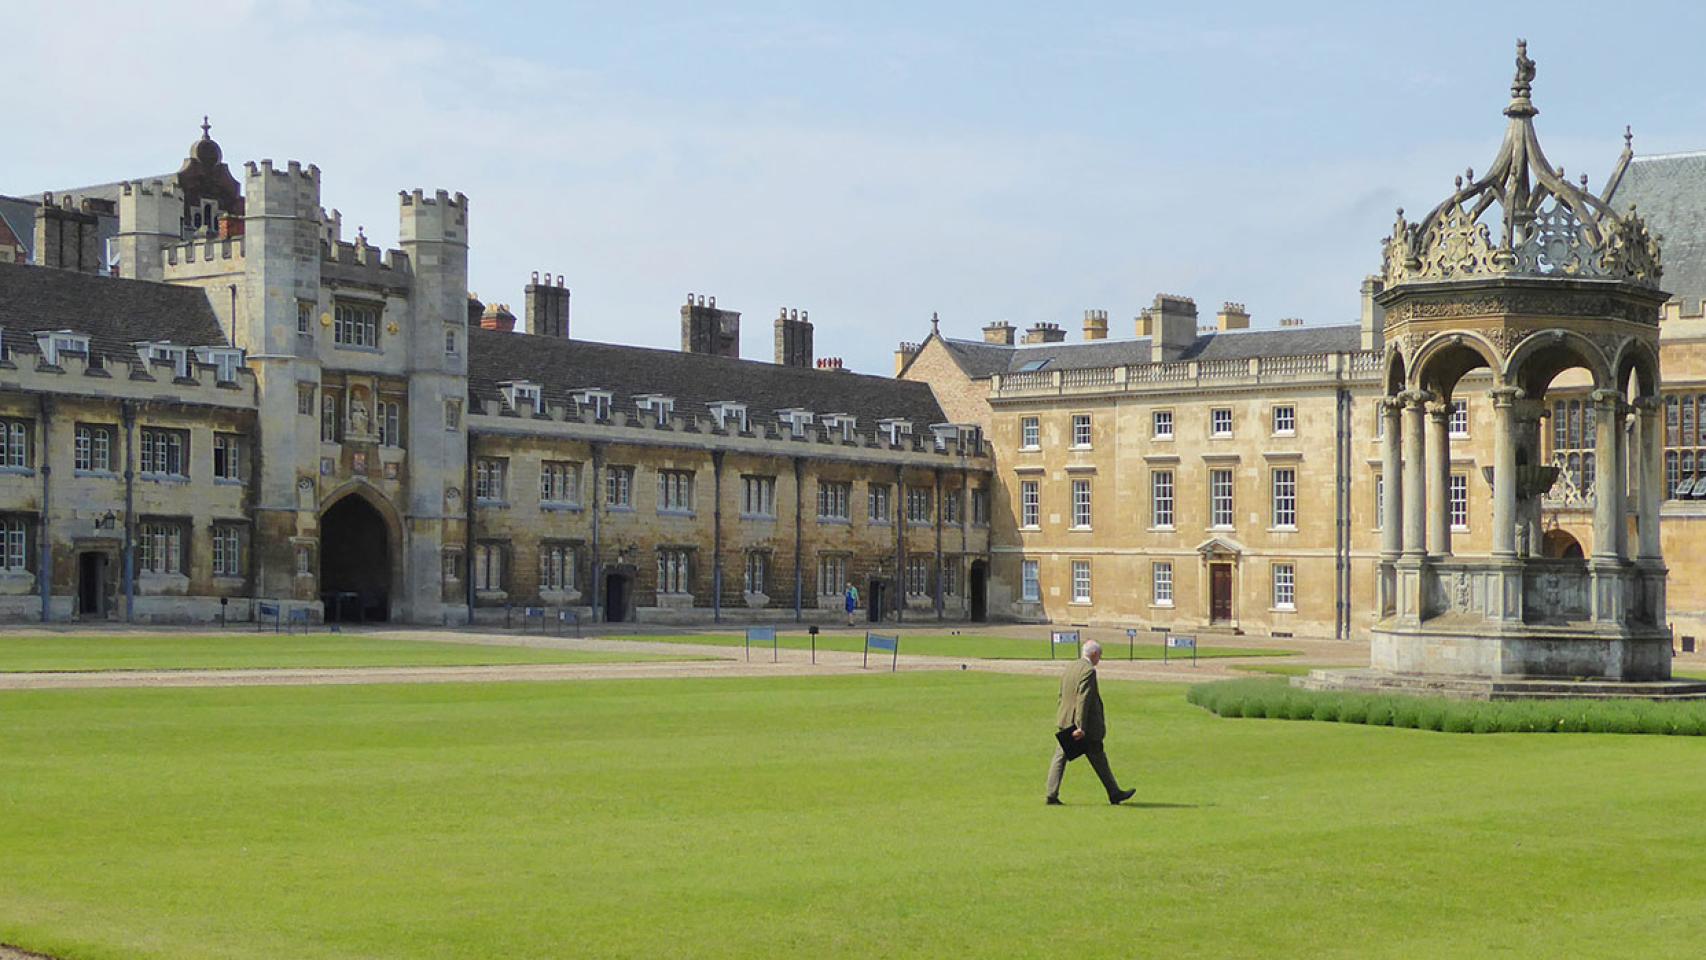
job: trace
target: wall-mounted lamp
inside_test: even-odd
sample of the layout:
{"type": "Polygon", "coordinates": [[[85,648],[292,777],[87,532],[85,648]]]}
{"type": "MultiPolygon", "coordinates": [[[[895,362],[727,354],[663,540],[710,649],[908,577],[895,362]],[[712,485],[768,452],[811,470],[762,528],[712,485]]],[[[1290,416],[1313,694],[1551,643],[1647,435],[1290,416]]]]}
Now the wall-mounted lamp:
{"type": "Polygon", "coordinates": [[[95,521],[95,530],[115,530],[117,517],[112,510],[108,510],[106,513],[95,521]]]}

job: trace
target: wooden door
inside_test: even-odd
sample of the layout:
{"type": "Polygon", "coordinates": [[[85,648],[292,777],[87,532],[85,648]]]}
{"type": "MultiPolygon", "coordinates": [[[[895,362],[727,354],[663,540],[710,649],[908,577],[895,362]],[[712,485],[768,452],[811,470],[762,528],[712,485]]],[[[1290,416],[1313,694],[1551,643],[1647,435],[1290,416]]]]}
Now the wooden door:
{"type": "Polygon", "coordinates": [[[1233,618],[1233,572],[1231,564],[1221,563],[1210,564],[1211,612],[1211,622],[1230,622],[1233,618]]]}

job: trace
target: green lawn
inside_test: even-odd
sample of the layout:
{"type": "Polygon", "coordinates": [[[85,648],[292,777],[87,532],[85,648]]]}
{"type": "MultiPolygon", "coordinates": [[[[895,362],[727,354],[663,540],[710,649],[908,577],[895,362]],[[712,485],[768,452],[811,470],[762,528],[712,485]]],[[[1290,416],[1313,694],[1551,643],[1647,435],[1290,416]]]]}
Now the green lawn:
{"type": "MultiPolygon", "coordinates": [[[[1050,659],[1049,633],[1045,631],[1033,638],[1001,635],[956,635],[940,632],[916,632],[892,626],[876,632],[886,635],[900,635],[900,654],[977,659],[1050,659]]],[[[745,647],[743,633],[720,632],[716,633],[651,636],[611,636],[606,639],[745,647]]],[[[864,647],[864,634],[859,632],[837,632],[818,635],[817,649],[860,653],[864,647]]],[[[1293,656],[1295,651],[1203,645],[1198,648],[1198,657],[1293,656]]],[[[1162,652],[1159,639],[1140,635],[1139,642],[1129,650],[1135,660],[1161,660],[1162,652]]],[[[809,650],[811,637],[804,633],[781,633],[778,638],[781,649],[809,650]]],[[[1128,646],[1121,641],[1105,645],[1105,657],[1114,660],[1128,659],[1128,646]]],[[[1077,647],[1063,644],[1055,652],[1058,659],[1074,659],[1077,655],[1077,647]]],[[[771,655],[768,642],[753,644],[753,657],[771,655]]],[[[1181,659],[1177,650],[1168,655],[1175,660],[1181,659]]],[[[1188,650],[1182,659],[1189,661],[1188,650]]]]}
{"type": "Polygon", "coordinates": [[[58,635],[0,636],[0,672],[190,669],[395,667],[617,662],[673,658],[657,655],[433,642],[358,634],[280,634],[247,632],[223,634],[186,633],[178,634],[58,635]]]}
{"type": "Polygon", "coordinates": [[[1056,685],[1053,678],[953,672],[837,677],[349,687],[44,691],[0,693],[0,940],[74,960],[149,958],[832,957],[1670,957],[1695,955],[1706,932],[1706,819],[1698,815],[1706,742],[1694,738],[1496,735],[1465,737],[1352,725],[1220,719],[1186,703],[1180,686],[1106,683],[1114,768],[1140,789],[1138,806],[1107,807],[1083,764],[1073,764],[1060,809],[1040,804],[1056,685]]]}

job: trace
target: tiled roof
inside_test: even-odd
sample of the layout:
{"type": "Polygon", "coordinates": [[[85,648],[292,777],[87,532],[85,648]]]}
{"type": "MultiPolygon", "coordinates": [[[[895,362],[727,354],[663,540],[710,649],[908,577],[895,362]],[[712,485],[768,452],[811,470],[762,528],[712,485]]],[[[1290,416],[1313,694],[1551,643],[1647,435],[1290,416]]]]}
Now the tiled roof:
{"type": "MultiPolygon", "coordinates": [[[[1029,363],[1048,361],[1042,370],[1065,370],[1138,365],[1151,363],[1151,340],[1147,338],[1027,345],[1010,347],[977,341],[943,339],[943,343],[959,360],[962,366],[973,379],[1018,372],[1029,363]]],[[[1240,331],[1199,335],[1179,359],[1183,361],[1306,355],[1361,351],[1361,328],[1357,325],[1330,326],[1240,331]]]]}
{"type": "Polygon", "coordinates": [[[1684,301],[1686,310],[1699,310],[1701,300],[1706,297],[1706,152],[1633,158],[1624,172],[1611,197],[1612,206],[1622,213],[1634,207],[1652,230],[1660,235],[1663,272],[1661,288],[1684,301]]]}
{"type": "Polygon", "coordinates": [[[612,392],[614,409],[632,412],[636,395],[659,394],[674,398],[677,414],[707,416],[709,403],[720,401],[743,402],[754,422],[775,423],[777,410],[799,407],[819,415],[842,412],[857,417],[860,432],[870,432],[880,419],[895,418],[910,420],[917,430],[947,420],[928,385],[884,377],[786,366],[676,351],[470,328],[469,333],[469,386],[472,397],[489,400],[500,398],[500,384],[513,379],[540,383],[549,402],[560,402],[576,389],[601,388],[612,392]]]}
{"type": "Polygon", "coordinates": [[[38,352],[34,332],[64,329],[91,336],[91,350],[104,360],[136,361],[135,341],[166,341],[189,346],[212,346],[228,342],[205,293],[198,288],[108,277],[28,265],[0,264],[0,326],[7,355],[38,352]]]}
{"type": "Polygon", "coordinates": [[[25,250],[26,257],[33,260],[34,254],[34,213],[39,204],[26,200],[0,195],[0,219],[6,223],[11,233],[25,250]]]}

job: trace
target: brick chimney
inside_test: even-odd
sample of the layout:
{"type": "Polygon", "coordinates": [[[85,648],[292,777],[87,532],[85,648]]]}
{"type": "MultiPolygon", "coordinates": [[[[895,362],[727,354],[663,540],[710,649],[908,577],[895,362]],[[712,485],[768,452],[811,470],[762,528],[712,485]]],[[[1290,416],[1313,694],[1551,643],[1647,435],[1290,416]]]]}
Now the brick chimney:
{"type": "Polygon", "coordinates": [[[838,357],[828,357],[826,358],[818,358],[815,363],[817,369],[821,371],[832,372],[846,372],[842,358],[838,357]]]}
{"type": "Polygon", "coordinates": [[[688,293],[686,303],[681,309],[681,348],[683,352],[736,358],[740,356],[740,312],[718,309],[715,298],[688,293]]]}
{"type": "Polygon", "coordinates": [[[1222,332],[1233,330],[1249,329],[1250,315],[1243,304],[1229,301],[1223,303],[1223,307],[1217,316],[1217,329],[1222,332]]]}
{"type": "Polygon", "coordinates": [[[100,272],[103,266],[98,226],[98,217],[86,199],[79,208],[72,196],[67,195],[56,199],[52,193],[44,193],[41,204],[35,212],[34,243],[37,261],[40,265],[94,274],[100,272]]]}
{"type": "Polygon", "coordinates": [[[513,332],[516,324],[516,318],[506,304],[494,303],[487,306],[480,319],[480,326],[485,329],[503,332],[513,332]]]}
{"type": "Polygon", "coordinates": [[[1083,337],[1084,341],[1094,341],[1105,340],[1108,335],[1108,314],[1106,310],[1086,310],[1084,314],[1083,337]]]}
{"type": "Polygon", "coordinates": [[[1169,362],[1178,360],[1193,343],[1197,332],[1197,308],[1192,298],[1157,293],[1151,306],[1143,311],[1138,318],[1139,336],[1151,338],[1151,362],[1169,362]]]}
{"type": "Polygon", "coordinates": [[[1015,342],[1015,330],[1011,324],[1006,321],[997,321],[987,325],[982,328],[985,342],[991,344],[1013,346],[1015,342]]]}
{"type": "Polygon", "coordinates": [[[556,275],[553,282],[552,274],[534,272],[525,288],[525,301],[524,312],[527,332],[533,334],[568,339],[570,328],[570,291],[565,285],[561,274],[556,275]]]}
{"type": "Polygon", "coordinates": [[[808,312],[784,307],[780,309],[779,316],[774,322],[774,339],[775,363],[779,365],[806,368],[810,368],[813,363],[813,329],[808,312]]]}
{"type": "Polygon", "coordinates": [[[1026,331],[1022,341],[1024,345],[1064,342],[1067,333],[1057,323],[1039,322],[1034,324],[1026,331]]]}

